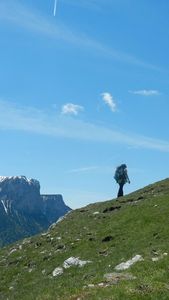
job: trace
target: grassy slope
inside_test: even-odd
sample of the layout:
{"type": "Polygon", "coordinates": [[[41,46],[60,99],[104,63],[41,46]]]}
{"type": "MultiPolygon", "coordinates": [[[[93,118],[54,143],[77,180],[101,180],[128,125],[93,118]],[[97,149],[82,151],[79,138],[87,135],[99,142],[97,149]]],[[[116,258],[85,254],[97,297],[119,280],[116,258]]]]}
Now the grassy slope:
{"type": "Polygon", "coordinates": [[[128,299],[169,299],[169,237],[168,239],[169,225],[169,178],[138,191],[122,198],[117,201],[108,201],[89,205],[84,208],[73,211],[61,222],[54,226],[45,234],[21,241],[0,251],[0,299],[32,300],[81,299],[93,300],[128,299]],[[110,284],[106,287],[99,287],[97,283],[105,283],[104,274],[115,272],[114,267],[118,264],[131,258],[137,254],[143,255],[144,261],[138,262],[127,270],[120,273],[129,273],[137,278],[133,280],[121,280],[116,284],[110,284]],[[62,266],[64,260],[71,256],[78,257],[83,260],[90,260],[93,262],[80,268],[75,266],[65,270],[63,274],[58,277],[52,277],[52,271],[57,267],[62,266]],[[158,257],[167,251],[168,254],[160,259],[159,261],[153,262],[151,257],[158,257]],[[111,237],[109,241],[103,241],[105,237],[111,237]],[[11,249],[18,249],[10,254],[11,249]],[[120,208],[113,210],[113,207],[120,207],[120,208]],[[90,288],[88,284],[95,284],[90,288]],[[100,214],[92,214],[97,211],[100,214]]]}

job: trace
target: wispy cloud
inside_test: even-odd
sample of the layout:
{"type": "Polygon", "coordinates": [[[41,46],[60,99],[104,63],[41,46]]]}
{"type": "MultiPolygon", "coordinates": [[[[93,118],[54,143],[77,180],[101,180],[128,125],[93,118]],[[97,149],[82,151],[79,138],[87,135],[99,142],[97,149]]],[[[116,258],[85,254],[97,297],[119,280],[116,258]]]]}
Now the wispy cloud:
{"type": "Polygon", "coordinates": [[[142,90],[128,91],[131,93],[136,95],[147,96],[145,97],[150,96],[156,96],[160,94],[161,93],[157,90],[148,90],[144,89],[142,90]]]}
{"type": "Polygon", "coordinates": [[[68,103],[62,106],[62,114],[67,114],[72,115],[70,114],[77,115],[79,114],[79,112],[84,110],[84,107],[82,106],[71,103],[68,103]]]}
{"type": "Polygon", "coordinates": [[[5,101],[0,100],[0,130],[17,130],[21,131],[30,132],[37,134],[52,136],[58,138],[65,138],[82,140],[86,140],[91,142],[110,143],[115,143],[122,144],[128,146],[132,146],[140,148],[151,149],[169,152],[169,141],[165,141],[152,138],[135,134],[130,134],[126,132],[122,132],[113,130],[106,127],[95,124],[91,122],[84,122],[84,121],[72,118],[68,118],[63,115],[58,115],[28,107],[20,107],[5,101]]]}
{"type": "Polygon", "coordinates": [[[93,171],[98,169],[98,167],[96,166],[85,166],[87,167],[83,167],[74,169],[67,171],[67,173],[81,173],[93,171]]]}
{"type": "Polygon", "coordinates": [[[116,110],[116,104],[115,100],[111,94],[107,92],[105,92],[101,94],[102,96],[102,98],[106,105],[108,105],[108,106],[111,110],[113,112],[117,111],[116,110]]]}
{"type": "MultiPolygon", "coordinates": [[[[79,47],[85,51],[86,50],[98,55],[104,56],[107,58],[126,63],[146,68],[155,70],[159,70],[159,68],[155,66],[141,60],[134,56],[129,54],[122,51],[116,50],[101,43],[94,39],[89,37],[81,32],[76,32],[70,29],[70,25],[69,27],[57,22],[57,25],[49,16],[48,18],[42,15],[36,10],[34,10],[29,7],[24,5],[20,2],[16,0],[11,1],[1,0],[0,3],[0,21],[6,22],[19,27],[28,31],[35,34],[42,35],[45,37],[50,38],[54,40],[60,40],[64,42],[74,46],[79,47]]],[[[96,1],[93,1],[93,5],[97,3],[96,1]]]]}
{"type": "MultiPolygon", "coordinates": [[[[109,165],[105,166],[107,165],[100,165],[96,166],[88,166],[76,168],[72,169],[67,171],[66,173],[86,173],[93,172],[97,171],[97,175],[98,173],[105,174],[112,174],[113,168],[113,167],[109,165]]],[[[114,169],[116,168],[115,166],[114,169]]]]}

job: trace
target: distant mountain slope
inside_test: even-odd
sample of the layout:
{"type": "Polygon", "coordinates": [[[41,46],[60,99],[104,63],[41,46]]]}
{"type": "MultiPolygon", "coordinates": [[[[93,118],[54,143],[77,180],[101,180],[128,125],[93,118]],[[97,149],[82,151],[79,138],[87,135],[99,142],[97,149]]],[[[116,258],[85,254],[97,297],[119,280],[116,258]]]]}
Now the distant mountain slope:
{"type": "Polygon", "coordinates": [[[143,299],[148,300],[163,299],[169,299],[169,240],[168,236],[169,228],[169,178],[146,187],[124,197],[109,201],[92,204],[80,209],[75,210],[66,215],[63,220],[52,225],[46,233],[21,241],[9,247],[0,250],[0,299],[18,300],[22,299],[29,300],[39,299],[44,300],[85,300],[118,300],[143,299]]]}
{"type": "Polygon", "coordinates": [[[70,212],[70,208],[64,203],[62,195],[58,194],[50,194],[52,195],[44,194],[46,195],[41,195],[41,198],[43,203],[42,207],[43,213],[47,218],[48,219],[50,224],[51,224],[57,221],[60,217],[65,215],[69,210],[70,212]]]}
{"type": "Polygon", "coordinates": [[[43,230],[48,228],[48,226],[66,213],[71,209],[66,206],[61,195],[40,195],[40,184],[38,180],[32,179],[28,179],[24,176],[2,177],[1,175],[0,180],[0,246],[10,243],[22,238],[39,233],[43,230]]]}

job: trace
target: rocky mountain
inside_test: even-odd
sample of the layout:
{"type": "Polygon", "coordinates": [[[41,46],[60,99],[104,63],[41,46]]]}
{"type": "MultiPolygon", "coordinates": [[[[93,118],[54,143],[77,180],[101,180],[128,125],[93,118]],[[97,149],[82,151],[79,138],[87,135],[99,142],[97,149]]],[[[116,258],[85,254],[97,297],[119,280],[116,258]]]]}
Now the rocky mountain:
{"type": "Polygon", "coordinates": [[[47,231],[36,236],[27,238],[0,250],[0,299],[31,300],[37,299],[44,300],[99,300],[165,300],[169,299],[169,240],[168,236],[169,228],[168,218],[169,214],[169,178],[148,186],[128,195],[107,201],[95,203],[70,212],[59,222],[52,224],[47,231]]]}
{"type": "Polygon", "coordinates": [[[55,194],[47,195],[49,194],[43,194],[45,195],[41,195],[41,198],[43,203],[42,207],[43,209],[43,213],[48,219],[50,223],[51,224],[55,222],[62,216],[66,214],[70,209],[69,207],[65,205],[62,195],[58,194],[57,195],[55,194]]]}
{"type": "Polygon", "coordinates": [[[40,195],[40,184],[38,180],[33,179],[29,179],[24,176],[19,176],[5,177],[1,176],[0,179],[0,246],[10,243],[27,236],[33,235],[47,229],[50,224],[54,222],[70,210],[70,208],[66,206],[61,195],[40,195]]]}

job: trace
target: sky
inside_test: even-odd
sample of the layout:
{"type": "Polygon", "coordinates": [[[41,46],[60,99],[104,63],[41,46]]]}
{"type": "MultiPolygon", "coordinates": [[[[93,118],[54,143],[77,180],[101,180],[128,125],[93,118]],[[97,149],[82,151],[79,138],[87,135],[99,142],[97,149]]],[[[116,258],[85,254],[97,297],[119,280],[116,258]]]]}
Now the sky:
{"type": "Polygon", "coordinates": [[[40,181],[41,193],[62,194],[65,203],[74,209],[95,202],[116,198],[118,187],[113,177],[116,166],[126,163],[131,183],[125,185],[123,193],[127,194],[154,182],[169,177],[169,135],[168,124],[169,102],[169,2],[164,0],[37,0],[0,0],[0,164],[0,176],[18,176],[23,175],[40,181]]]}

